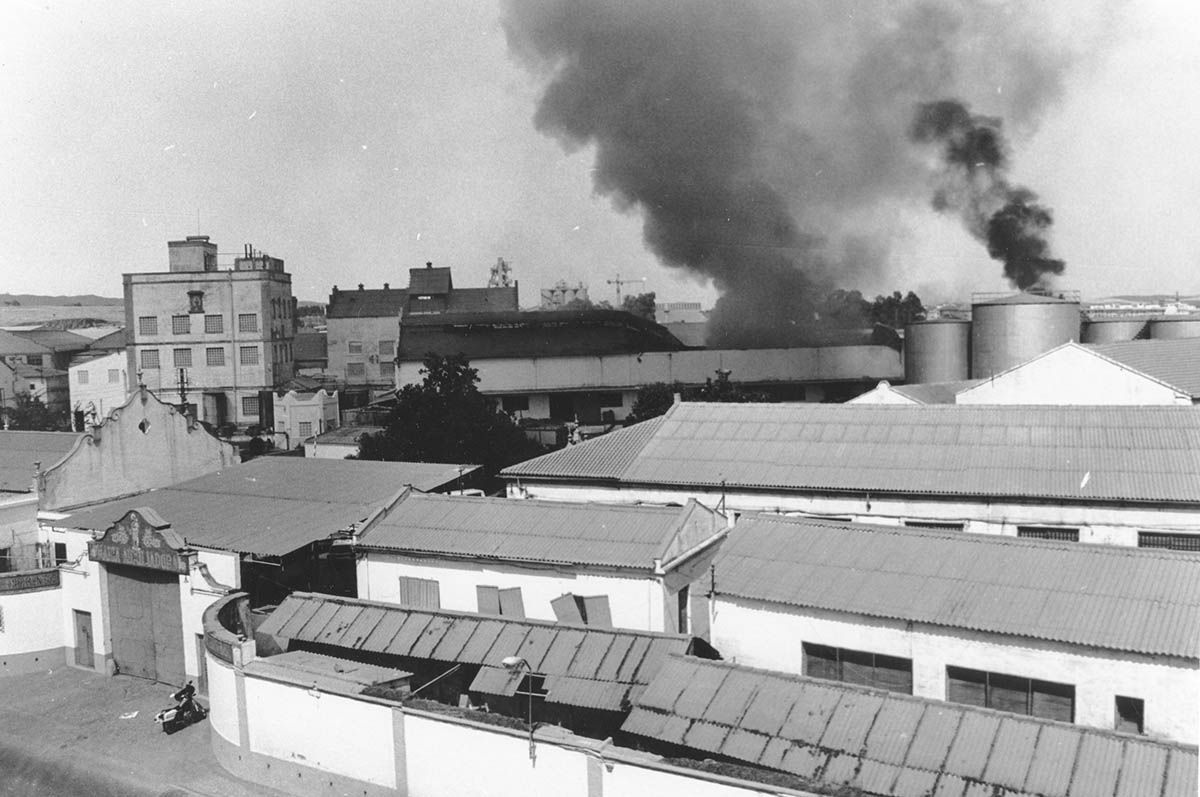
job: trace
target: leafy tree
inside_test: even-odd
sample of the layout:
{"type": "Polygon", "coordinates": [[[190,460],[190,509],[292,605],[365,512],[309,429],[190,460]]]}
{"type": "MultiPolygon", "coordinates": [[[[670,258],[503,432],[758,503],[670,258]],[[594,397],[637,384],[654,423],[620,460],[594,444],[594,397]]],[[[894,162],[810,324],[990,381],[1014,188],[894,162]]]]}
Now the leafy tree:
{"type": "Polygon", "coordinates": [[[656,294],[651,292],[624,297],[620,309],[654,323],[656,308],[656,294]]]}
{"type": "Polygon", "coordinates": [[[875,323],[883,324],[896,329],[901,329],[910,322],[924,319],[926,312],[920,299],[911,290],[903,298],[899,291],[895,291],[891,296],[877,296],[869,310],[869,317],[875,323]]]}
{"type": "Polygon", "coordinates": [[[14,396],[14,404],[3,409],[3,417],[11,430],[55,431],[65,431],[70,429],[69,416],[64,412],[53,412],[38,398],[25,393],[19,393],[14,396]]]}
{"type": "Polygon", "coordinates": [[[688,400],[701,401],[735,403],[743,403],[765,401],[766,397],[762,394],[744,390],[736,383],[729,379],[730,371],[721,369],[716,372],[716,379],[708,378],[705,385],[688,392],[687,396],[688,400]]]}
{"type": "Polygon", "coordinates": [[[737,403],[758,402],[770,400],[764,394],[748,391],[729,379],[731,372],[724,370],[717,370],[715,379],[707,378],[705,385],[694,388],[684,388],[681,384],[655,383],[644,386],[637,391],[634,405],[626,420],[627,425],[650,419],[665,414],[673,404],[675,394],[681,394],[681,400],[737,403]]]}
{"type": "Polygon", "coordinates": [[[636,394],[634,404],[624,423],[631,424],[657,417],[666,413],[673,403],[675,393],[682,392],[682,388],[679,384],[653,383],[639,388],[636,394]]]}
{"type": "Polygon", "coordinates": [[[445,356],[430,353],[425,357],[422,384],[407,385],[399,391],[397,405],[389,414],[383,431],[373,435],[363,435],[359,442],[359,459],[480,464],[490,476],[509,465],[542,453],[542,447],[527,437],[508,415],[498,409],[496,401],[481,394],[476,386],[478,374],[462,354],[445,356]]]}

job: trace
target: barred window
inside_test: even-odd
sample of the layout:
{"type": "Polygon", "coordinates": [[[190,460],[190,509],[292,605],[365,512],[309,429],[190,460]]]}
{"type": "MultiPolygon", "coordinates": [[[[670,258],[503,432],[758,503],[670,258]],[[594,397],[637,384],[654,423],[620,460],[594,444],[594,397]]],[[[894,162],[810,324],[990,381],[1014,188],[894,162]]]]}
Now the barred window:
{"type": "Polygon", "coordinates": [[[362,341],[356,341],[352,340],[348,342],[348,354],[363,354],[363,345],[362,341]]]}
{"type": "Polygon", "coordinates": [[[141,367],[144,369],[160,369],[160,364],[159,351],[156,349],[143,349],[141,353],[141,367]]]}
{"type": "Polygon", "coordinates": [[[205,333],[223,333],[223,315],[216,314],[214,315],[205,315],[205,333]]]}
{"type": "Polygon", "coordinates": [[[395,372],[395,364],[391,361],[380,361],[380,374],[381,378],[389,380],[394,380],[395,372]]]}
{"type": "Polygon", "coordinates": [[[1074,542],[1079,542],[1079,529],[1075,528],[1040,526],[1018,526],[1017,536],[1021,538],[1041,539],[1074,542]]]}
{"type": "Polygon", "coordinates": [[[88,371],[84,370],[78,370],[77,373],[77,382],[80,384],[89,384],[89,375],[88,371]]]}
{"type": "Polygon", "coordinates": [[[256,314],[251,313],[249,314],[238,314],[238,328],[240,332],[258,332],[258,323],[256,314]]]}
{"type": "Polygon", "coordinates": [[[225,366],[225,351],[223,347],[210,347],[206,349],[206,365],[211,366],[225,366]]]}
{"type": "Polygon", "coordinates": [[[108,383],[115,384],[120,382],[120,369],[108,369],[107,374],[108,379],[108,383]]]}
{"type": "Polygon", "coordinates": [[[143,316],[138,318],[138,327],[140,335],[158,335],[157,316],[143,316]]]}
{"type": "Polygon", "coordinates": [[[1200,534],[1147,532],[1142,531],[1138,533],[1138,547],[1151,548],[1158,548],[1182,551],[1200,552],[1200,534]]]}
{"type": "Polygon", "coordinates": [[[189,315],[176,315],[172,317],[172,334],[178,335],[183,334],[190,334],[191,328],[191,319],[189,315]]]}
{"type": "Polygon", "coordinates": [[[305,439],[312,436],[313,428],[313,422],[305,422],[303,421],[298,423],[299,436],[305,439]]]}
{"type": "Polygon", "coordinates": [[[259,362],[259,355],[257,346],[240,346],[239,361],[241,365],[257,365],[259,362]]]}
{"type": "Polygon", "coordinates": [[[257,417],[259,414],[260,405],[258,396],[245,396],[241,398],[242,410],[242,414],[245,416],[257,417]]]}
{"type": "Polygon", "coordinates": [[[394,357],[395,340],[381,340],[378,344],[378,349],[380,357],[394,357]]]}
{"type": "Polygon", "coordinates": [[[174,367],[179,368],[186,368],[192,366],[192,352],[190,348],[178,348],[173,350],[174,367]]]}
{"type": "Polygon", "coordinates": [[[360,362],[358,363],[346,363],[346,375],[348,379],[356,378],[360,379],[365,377],[365,364],[360,362]]]}

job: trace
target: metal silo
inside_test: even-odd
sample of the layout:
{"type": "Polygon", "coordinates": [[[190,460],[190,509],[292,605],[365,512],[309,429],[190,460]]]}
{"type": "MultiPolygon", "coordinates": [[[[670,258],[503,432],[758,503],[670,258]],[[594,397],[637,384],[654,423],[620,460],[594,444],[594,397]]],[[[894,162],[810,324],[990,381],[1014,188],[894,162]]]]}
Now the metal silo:
{"type": "Polygon", "coordinates": [[[1147,317],[1133,319],[1123,318],[1106,318],[1087,321],[1083,326],[1082,335],[1082,342],[1088,344],[1094,344],[1130,341],[1144,337],[1148,322],[1147,317]]]}
{"type": "Polygon", "coordinates": [[[1081,322],[1080,305],[1077,294],[1069,297],[1063,294],[1055,296],[1025,293],[1012,295],[988,297],[978,296],[973,299],[972,310],[971,361],[970,378],[988,378],[1067,342],[1080,340],[1081,322]]]}
{"type": "Polygon", "coordinates": [[[1149,330],[1151,339],[1178,339],[1200,337],[1200,316],[1192,315],[1190,316],[1171,316],[1156,318],[1150,321],[1149,330]]]}
{"type": "Polygon", "coordinates": [[[904,351],[905,355],[905,381],[909,384],[960,381],[968,378],[971,321],[952,319],[911,322],[905,329],[904,351]]]}

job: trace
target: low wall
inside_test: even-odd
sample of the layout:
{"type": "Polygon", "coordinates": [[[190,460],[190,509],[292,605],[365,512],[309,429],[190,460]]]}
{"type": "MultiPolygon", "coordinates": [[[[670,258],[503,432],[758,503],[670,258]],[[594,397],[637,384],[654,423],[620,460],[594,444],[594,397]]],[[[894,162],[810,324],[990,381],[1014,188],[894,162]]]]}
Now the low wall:
{"type": "Polygon", "coordinates": [[[59,570],[45,569],[0,574],[0,677],[42,671],[66,664],[68,647],[63,638],[63,627],[59,619],[62,612],[62,594],[59,570]]]}
{"type": "Polygon", "coordinates": [[[217,759],[228,772],[247,781],[305,797],[329,797],[351,793],[372,797],[403,794],[407,797],[530,797],[613,797],[654,794],[658,797],[757,797],[809,794],[667,765],[660,758],[569,734],[558,728],[539,729],[535,736],[535,758],[530,760],[527,732],[409,708],[377,698],[339,694],[251,676],[207,647],[212,748],[217,759]]]}

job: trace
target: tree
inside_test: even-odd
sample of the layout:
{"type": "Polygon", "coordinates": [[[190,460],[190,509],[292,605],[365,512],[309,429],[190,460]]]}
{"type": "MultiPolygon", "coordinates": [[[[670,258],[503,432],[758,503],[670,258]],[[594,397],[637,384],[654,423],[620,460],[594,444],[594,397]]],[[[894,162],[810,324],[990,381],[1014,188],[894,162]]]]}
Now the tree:
{"type": "Polygon", "coordinates": [[[895,291],[891,296],[877,296],[869,310],[869,317],[875,323],[887,325],[895,329],[901,329],[911,322],[924,319],[926,312],[921,300],[911,290],[903,298],[899,291],[895,291]]]}
{"type": "Polygon", "coordinates": [[[651,292],[623,297],[621,308],[624,311],[654,323],[656,308],[656,294],[651,292]]]}
{"type": "Polygon", "coordinates": [[[64,431],[70,428],[68,415],[64,412],[53,412],[38,398],[25,393],[16,393],[13,406],[4,408],[3,415],[11,430],[55,431],[64,431]]]}
{"type": "Polygon", "coordinates": [[[650,419],[665,414],[674,403],[674,394],[682,392],[682,387],[677,383],[673,385],[665,383],[653,383],[639,388],[636,394],[634,404],[625,422],[627,425],[650,419]]]}
{"type": "Polygon", "coordinates": [[[668,411],[674,402],[674,396],[678,393],[683,401],[701,401],[735,403],[742,403],[767,401],[768,397],[763,394],[745,390],[737,383],[730,380],[730,370],[717,370],[715,379],[709,377],[703,386],[692,388],[685,388],[680,384],[655,383],[644,386],[637,391],[635,402],[625,422],[628,425],[663,415],[668,411]]]}
{"type": "Polygon", "coordinates": [[[496,401],[481,394],[476,386],[479,376],[462,354],[445,356],[430,353],[425,357],[421,385],[407,385],[399,391],[396,407],[390,412],[383,431],[373,435],[363,435],[359,442],[359,459],[480,464],[488,475],[493,475],[503,468],[541,453],[542,447],[527,437],[508,415],[498,409],[496,401]]]}

